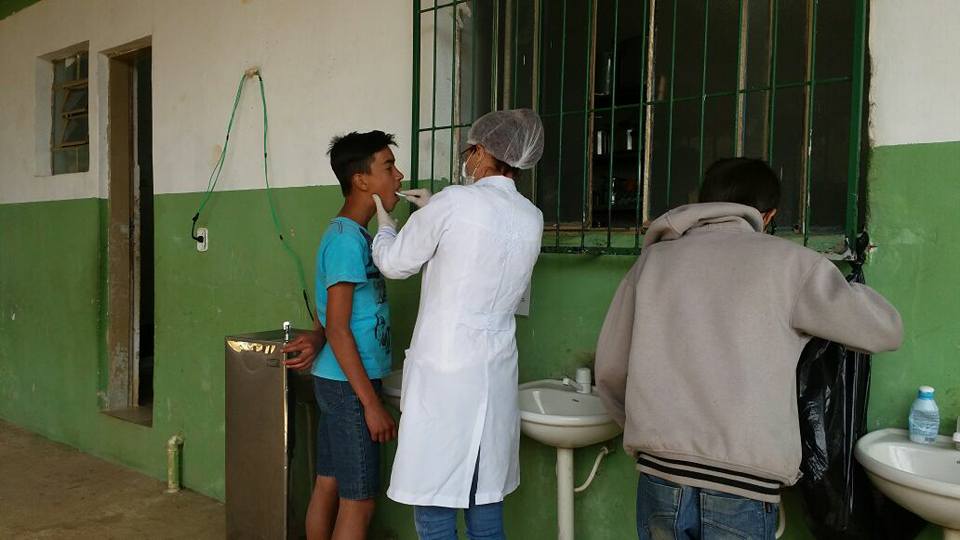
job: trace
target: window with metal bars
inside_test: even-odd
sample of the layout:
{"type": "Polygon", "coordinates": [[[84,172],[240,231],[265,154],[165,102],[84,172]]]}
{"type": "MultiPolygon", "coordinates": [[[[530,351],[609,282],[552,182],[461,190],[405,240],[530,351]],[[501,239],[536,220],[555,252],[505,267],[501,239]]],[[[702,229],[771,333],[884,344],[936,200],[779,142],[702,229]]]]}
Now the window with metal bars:
{"type": "Polygon", "coordinates": [[[51,169],[54,174],[61,174],[87,171],[89,167],[88,91],[88,52],[82,51],[52,62],[53,74],[52,100],[51,169]]]}
{"type": "Polygon", "coordinates": [[[544,212],[544,252],[599,253],[638,253],[648,222],[671,208],[694,201],[704,171],[714,159],[736,155],[766,159],[782,178],[782,197],[776,231],[820,250],[842,252],[862,223],[861,192],[866,0],[418,0],[414,0],[413,115],[412,182],[436,190],[459,180],[460,156],[471,120],[498,108],[533,107],[542,116],[546,133],[545,152],[537,168],[518,179],[518,186],[544,212]]]}

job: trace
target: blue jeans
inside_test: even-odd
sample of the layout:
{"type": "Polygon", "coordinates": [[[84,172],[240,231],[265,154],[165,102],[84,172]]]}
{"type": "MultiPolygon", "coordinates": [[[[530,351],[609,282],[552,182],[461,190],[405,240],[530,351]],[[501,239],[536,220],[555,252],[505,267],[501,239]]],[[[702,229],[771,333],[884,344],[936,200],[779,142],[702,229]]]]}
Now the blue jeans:
{"type": "Polygon", "coordinates": [[[679,485],[654,476],[641,473],[637,492],[637,532],[640,540],[771,540],[775,537],[779,508],[777,504],[759,501],[711,490],[679,485]]]}
{"type": "MultiPolygon", "coordinates": [[[[380,445],[372,440],[365,419],[363,408],[349,382],[326,379],[314,376],[314,391],[320,412],[317,429],[315,475],[336,478],[339,498],[357,500],[371,499],[378,495],[380,486],[380,445]]],[[[371,383],[379,395],[383,383],[374,378],[371,383]]]]}
{"type": "MultiPolygon", "coordinates": [[[[472,540],[505,540],[505,535],[503,529],[503,502],[480,505],[476,505],[474,499],[477,487],[478,471],[478,466],[475,471],[472,483],[469,508],[464,510],[464,514],[468,538],[472,540]]],[[[452,508],[429,506],[414,506],[415,527],[420,540],[457,540],[457,508],[452,508]]]]}

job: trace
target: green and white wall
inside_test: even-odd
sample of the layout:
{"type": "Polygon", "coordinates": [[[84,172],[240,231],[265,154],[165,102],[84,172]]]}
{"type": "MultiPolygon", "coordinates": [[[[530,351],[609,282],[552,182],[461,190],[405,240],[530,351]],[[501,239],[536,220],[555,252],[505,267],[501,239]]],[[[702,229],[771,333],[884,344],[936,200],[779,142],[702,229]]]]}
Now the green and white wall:
{"type": "MultiPolygon", "coordinates": [[[[224,496],[223,335],[277,327],[285,319],[307,326],[293,267],[275,239],[262,183],[259,103],[252,84],[242,101],[221,183],[199,224],[210,228],[210,251],[198,254],[187,231],[219,151],[237,80],[247,67],[261,65],[267,91],[274,195],[287,237],[311,275],[315,245],[342,200],[323,153],[330,136],[349,130],[384,129],[398,133],[401,170],[409,170],[411,26],[409,3],[397,0],[211,0],[206,2],[129,0],[43,1],[2,0],[0,19],[0,184],[0,418],[159,478],[165,473],[165,440],[173,433],[184,434],[184,484],[219,500],[224,496]],[[106,386],[106,198],[109,192],[106,98],[107,61],[101,53],[148,36],[153,47],[156,298],[155,422],[149,429],[100,414],[98,395],[106,386]],[[48,125],[37,120],[50,101],[36,82],[45,55],[88,40],[90,53],[91,167],[87,173],[43,177],[37,164],[48,125]]],[[[903,312],[907,341],[900,352],[875,357],[869,427],[903,426],[916,385],[936,385],[946,433],[960,412],[960,296],[952,270],[960,266],[960,250],[948,238],[960,228],[960,107],[953,30],[960,27],[960,5],[950,0],[874,0],[871,5],[870,49],[872,66],[869,189],[870,231],[878,247],[868,266],[868,279],[903,312]]],[[[608,302],[633,258],[543,255],[535,272],[531,316],[518,324],[521,380],[567,375],[592,360],[596,337],[608,302]]],[[[585,540],[634,537],[635,474],[631,460],[619,451],[605,460],[591,489],[576,496],[577,536],[585,540]]],[[[524,439],[521,446],[521,488],[506,501],[507,531],[514,538],[552,538],[555,534],[554,450],[524,439]]],[[[397,349],[409,340],[418,298],[416,279],[389,284],[397,349]]],[[[374,527],[374,538],[415,538],[410,510],[383,499],[374,527]]],[[[809,538],[795,494],[787,495],[787,538],[809,538]]],[[[576,477],[584,479],[599,446],[576,451],[576,477]]],[[[923,537],[938,537],[931,527],[923,537]]]]}
{"type": "Polygon", "coordinates": [[[868,281],[885,294],[900,310],[905,324],[905,342],[900,351],[875,358],[869,425],[871,429],[893,425],[902,426],[918,385],[934,385],[941,412],[941,433],[952,435],[960,412],[960,289],[957,285],[956,270],[960,265],[960,247],[952,239],[954,231],[960,230],[960,94],[956,93],[960,80],[955,36],[960,26],[960,3],[949,0],[876,0],[872,2],[870,46],[872,68],[869,185],[869,226],[873,241],[879,246],[868,267],[868,281]]]}
{"type": "Polygon", "coordinates": [[[157,477],[165,473],[164,441],[174,433],[184,434],[184,481],[189,488],[223,499],[224,419],[223,337],[229,334],[277,327],[285,319],[307,324],[295,270],[273,233],[262,173],[262,119],[256,82],[247,81],[219,186],[199,222],[210,229],[210,251],[198,254],[189,235],[191,220],[221,148],[237,85],[245,69],[260,65],[265,82],[270,122],[271,185],[289,240],[311,273],[314,253],[325,224],[342,199],[324,154],[331,136],[351,130],[388,129],[398,132],[401,150],[408,148],[411,39],[410,11],[399,2],[361,0],[264,2],[250,1],[43,0],[0,20],[0,198],[0,418],[157,477]],[[155,206],[156,318],[155,412],[151,429],[100,414],[98,395],[106,389],[106,213],[110,181],[106,132],[108,60],[104,53],[148,37],[152,45],[155,206]],[[42,169],[43,153],[49,137],[50,89],[36,81],[49,66],[43,57],[86,41],[90,55],[90,171],[49,177],[42,169]]]}

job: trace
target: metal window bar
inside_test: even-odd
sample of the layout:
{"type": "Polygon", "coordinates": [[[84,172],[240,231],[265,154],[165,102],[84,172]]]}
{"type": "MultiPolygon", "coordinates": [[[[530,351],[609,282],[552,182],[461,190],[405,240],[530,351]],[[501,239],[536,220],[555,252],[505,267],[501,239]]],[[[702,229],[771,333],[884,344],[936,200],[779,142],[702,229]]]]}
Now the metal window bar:
{"type": "MultiPolygon", "coordinates": [[[[704,154],[705,122],[705,111],[707,96],[708,52],[709,36],[710,6],[710,0],[704,0],[704,27],[703,36],[701,82],[701,89],[699,113],[698,150],[698,166],[697,171],[702,172],[704,168],[703,160],[704,154]]],[[[737,120],[739,123],[739,116],[737,120]]]]}
{"type": "MultiPolygon", "coordinates": [[[[738,96],[764,92],[771,89],[767,86],[757,86],[738,90],[713,92],[688,96],[674,97],[673,102],[675,104],[700,100],[701,98],[712,99],[712,98],[738,96]]],[[[653,99],[635,103],[617,105],[614,110],[629,110],[651,105],[666,105],[670,103],[669,99],[653,99]]],[[[853,81],[853,77],[847,76],[817,79],[814,84],[819,87],[853,81]]],[[[611,111],[611,107],[593,107],[585,110],[581,109],[564,110],[562,114],[566,116],[577,115],[585,112],[590,113],[611,111]]],[[[775,84],[776,89],[785,89],[807,87],[814,83],[808,81],[775,84]]],[[[541,118],[550,118],[557,117],[561,113],[540,113],[541,118]]],[[[441,129],[448,126],[441,126],[436,129],[441,129]]],[[[429,130],[429,127],[422,130],[429,130]]]]}
{"type": "Polygon", "coordinates": [[[775,103],[777,86],[776,82],[777,68],[778,39],[779,11],[779,0],[771,0],[770,18],[769,57],[768,63],[769,67],[768,76],[768,94],[766,132],[766,152],[765,159],[772,165],[774,154],[775,103]]]}
{"type": "MultiPolygon", "coordinates": [[[[593,172],[591,156],[594,143],[592,139],[594,115],[584,113],[584,146],[582,150],[583,162],[583,173],[581,197],[581,223],[580,246],[581,251],[585,248],[587,224],[592,212],[592,184],[593,172]]],[[[588,5],[588,26],[586,54],[586,73],[584,79],[584,109],[589,110],[593,104],[594,86],[594,71],[591,67],[594,63],[596,42],[594,38],[597,21],[597,5],[596,0],[591,0],[588,5]]],[[[558,210],[560,206],[560,195],[558,191],[557,202],[558,210]]],[[[561,85],[565,84],[566,78],[561,75],[561,85]]],[[[563,30],[565,35],[567,30],[565,20],[563,30]]],[[[561,139],[561,156],[563,145],[561,139]]],[[[558,231],[559,229],[559,214],[558,216],[558,231]]],[[[561,111],[563,106],[561,101],[561,111]]]]}
{"type": "MultiPolygon", "coordinates": [[[[535,0],[534,7],[535,16],[534,21],[533,59],[535,63],[533,71],[533,109],[537,111],[542,111],[542,91],[544,86],[540,77],[543,67],[543,54],[544,48],[542,39],[543,33],[543,25],[545,5],[548,0],[535,0]]],[[[539,167],[534,167],[532,170],[533,177],[532,188],[534,202],[538,207],[540,206],[539,195],[540,176],[539,167]]]]}
{"type": "Polygon", "coordinates": [[[476,79],[477,76],[478,52],[480,48],[478,42],[478,22],[476,0],[471,3],[471,8],[473,15],[471,18],[472,30],[471,46],[472,50],[471,99],[471,105],[470,124],[476,119],[477,107],[477,94],[476,90],[477,86],[476,79]]]}
{"type": "Polygon", "coordinates": [[[435,185],[436,173],[435,165],[436,151],[436,112],[437,106],[436,102],[437,94],[437,72],[438,26],[438,18],[439,8],[435,7],[433,10],[433,34],[432,73],[431,126],[431,145],[430,192],[435,191],[435,185]]]}
{"type": "MultiPolygon", "coordinates": [[[[516,79],[512,77],[515,63],[513,58],[510,53],[511,49],[510,44],[513,43],[515,49],[517,40],[514,36],[513,27],[515,19],[513,7],[515,0],[502,0],[505,4],[504,9],[502,57],[503,65],[502,71],[503,77],[502,83],[497,83],[497,89],[502,91],[502,100],[498,98],[497,103],[502,103],[503,109],[510,109],[512,96],[510,89],[516,86],[514,82],[516,79]]],[[[498,18],[498,32],[500,27],[498,18]]],[[[497,11],[499,14],[499,4],[497,11]]],[[[495,42],[500,43],[499,39],[495,42]]]]}
{"type": "Polygon", "coordinates": [[[866,38],[867,0],[855,0],[854,15],[854,39],[851,72],[851,105],[847,179],[847,197],[845,223],[845,230],[847,245],[850,249],[854,248],[859,225],[859,198],[861,166],[861,150],[863,127],[863,114],[866,38]]]}
{"type": "Polygon", "coordinates": [[[420,65],[421,41],[421,17],[420,0],[412,1],[413,13],[412,73],[412,107],[411,138],[410,142],[411,148],[411,157],[410,170],[412,187],[417,187],[419,170],[420,124],[420,85],[421,69],[420,65]]]}
{"type": "MultiPolygon", "coordinates": [[[[608,172],[607,198],[607,246],[612,245],[612,233],[613,207],[615,199],[613,177],[613,172],[615,157],[616,140],[615,134],[617,72],[617,64],[616,60],[618,49],[620,0],[614,0],[613,15],[613,49],[612,56],[611,95],[610,101],[611,105],[609,131],[608,172]]],[[[584,214],[584,224],[587,218],[584,214]]]]}
{"type": "Polygon", "coordinates": [[[561,193],[561,188],[563,153],[564,109],[565,69],[567,49],[566,45],[567,31],[566,33],[567,19],[567,12],[568,4],[567,0],[563,0],[562,9],[562,26],[561,51],[559,103],[560,116],[559,117],[559,140],[557,163],[557,178],[555,236],[555,245],[558,250],[560,246],[560,227],[561,219],[560,215],[561,193]]]}
{"type": "MultiPolygon", "coordinates": [[[[669,202],[672,179],[674,109],[680,103],[699,100],[699,171],[703,171],[706,101],[713,98],[735,96],[735,146],[737,154],[742,154],[745,134],[745,100],[749,94],[766,92],[764,131],[765,158],[772,163],[775,152],[777,96],[779,90],[802,87],[805,91],[801,212],[803,243],[811,242],[810,213],[813,166],[814,109],[818,86],[850,83],[851,89],[846,206],[844,220],[844,235],[852,245],[859,218],[859,182],[862,160],[861,154],[865,74],[867,0],[855,0],[853,58],[850,76],[818,78],[816,70],[816,49],[819,0],[808,0],[807,61],[805,79],[798,82],[777,82],[780,14],[780,0],[769,0],[768,68],[767,85],[746,86],[746,63],[750,0],[740,0],[737,70],[737,89],[730,91],[706,92],[710,0],[704,0],[705,12],[701,87],[698,95],[678,96],[674,93],[677,64],[677,28],[680,23],[679,0],[673,0],[669,23],[672,29],[670,45],[670,83],[667,99],[656,99],[654,84],[654,60],[664,52],[655,51],[656,0],[636,0],[643,2],[643,42],[646,50],[640,55],[643,99],[638,103],[616,104],[616,64],[613,69],[614,84],[609,107],[595,107],[592,100],[592,88],[597,17],[596,0],[591,0],[588,27],[587,63],[585,76],[586,96],[583,108],[565,109],[564,84],[560,84],[560,104],[558,113],[541,113],[542,118],[559,118],[559,136],[554,241],[543,248],[545,252],[580,253],[637,253],[640,249],[642,228],[649,222],[653,116],[654,106],[667,106],[666,198],[669,202]],[[613,136],[616,112],[636,110],[644,125],[638,140],[638,175],[642,180],[642,195],[637,198],[633,248],[613,247],[612,204],[608,200],[606,245],[587,245],[586,239],[592,230],[592,125],[597,113],[610,113],[610,149],[614,147],[613,136]],[[584,164],[579,245],[561,243],[562,177],[565,117],[584,114],[584,164]]],[[[457,101],[463,67],[458,59],[462,40],[458,38],[456,6],[469,3],[475,8],[477,0],[457,0],[421,9],[420,0],[414,0],[414,75],[412,172],[411,179],[415,186],[419,178],[420,133],[431,132],[431,177],[435,176],[436,131],[450,129],[451,153],[458,130],[471,126],[453,110],[450,125],[437,126],[436,119],[437,12],[452,6],[454,33],[452,100],[457,101]],[[430,127],[420,127],[421,14],[432,12],[434,18],[433,97],[430,127]]],[[[511,88],[499,88],[500,48],[494,45],[491,57],[491,102],[496,107],[502,96],[505,106],[518,104],[519,1],[507,3],[504,23],[511,42],[503,46],[504,85],[509,82],[511,88]]],[[[533,100],[535,109],[542,110],[544,87],[541,77],[544,63],[544,14],[546,1],[534,1],[534,33],[533,100]]],[[[567,77],[567,41],[568,0],[563,0],[560,63],[561,82],[567,77]]],[[[472,43],[474,60],[471,74],[474,82],[478,76],[476,60],[480,46],[474,9],[472,43]]],[[[614,59],[617,53],[620,0],[614,0],[614,59]]],[[[494,1],[493,44],[500,29],[500,1],[494,1]]],[[[607,169],[607,196],[613,196],[613,161],[607,169]]],[[[476,113],[476,91],[471,91],[471,121],[476,113]]],[[[541,172],[535,172],[534,182],[543,181],[541,172]]],[[[455,162],[451,155],[451,177],[455,162]]]]}
{"type": "Polygon", "coordinates": [[[448,2],[425,8],[420,8],[420,0],[415,0],[415,17],[421,13],[426,13],[432,11],[437,11],[449,7],[455,7],[461,4],[471,3],[475,0],[455,0],[448,2]]]}
{"type": "Polygon", "coordinates": [[[82,72],[81,65],[87,56],[87,52],[79,52],[71,56],[54,62],[54,71],[60,63],[65,63],[68,59],[74,58],[72,78],[52,85],[52,109],[53,123],[51,131],[51,170],[54,174],[80,171],[80,148],[89,145],[89,129],[78,139],[67,140],[71,122],[89,116],[88,103],[84,103],[81,107],[69,110],[64,110],[70,98],[71,92],[88,90],[89,82],[88,75],[82,72]],[[73,154],[74,158],[73,170],[57,171],[55,160],[55,152],[69,149],[77,149],[73,154]],[[58,139],[56,122],[58,117],[63,120],[58,139]],[[61,108],[57,107],[57,97],[62,93],[61,108]]]}
{"type": "Polygon", "coordinates": [[[501,90],[500,81],[500,10],[501,0],[494,0],[492,3],[493,10],[491,40],[491,56],[490,85],[491,103],[493,108],[497,108],[501,90]]]}
{"type": "MultiPolygon", "coordinates": [[[[737,47],[737,88],[736,103],[734,115],[734,154],[742,157],[745,137],[744,113],[746,95],[739,91],[746,86],[747,68],[746,56],[747,52],[746,42],[748,37],[749,15],[749,0],[739,0],[738,30],[739,28],[737,47]]],[[[701,176],[704,172],[702,166],[698,171],[701,176]]]]}
{"type": "MultiPolygon", "coordinates": [[[[451,102],[450,106],[451,110],[450,126],[458,124],[457,114],[459,110],[459,101],[458,90],[460,86],[460,77],[457,69],[459,56],[458,52],[461,46],[460,31],[457,21],[457,12],[458,6],[455,5],[451,7],[451,40],[452,44],[451,59],[451,102]]],[[[459,128],[450,127],[449,131],[449,172],[448,181],[452,183],[456,177],[455,176],[454,164],[459,160],[455,156],[454,148],[456,136],[459,132],[459,128]]]]}
{"type": "MultiPolygon", "coordinates": [[[[671,43],[670,62],[670,80],[668,98],[667,159],[666,172],[667,176],[666,181],[666,200],[670,201],[670,196],[672,176],[673,141],[674,101],[675,80],[676,58],[676,42],[678,22],[678,12],[679,0],[673,0],[671,43]]],[[[651,140],[649,144],[653,144],[651,140]]]]}
{"type": "Polygon", "coordinates": [[[414,128],[418,133],[422,133],[431,131],[436,130],[440,130],[459,129],[471,127],[472,123],[456,123],[449,125],[444,125],[432,127],[414,128]]]}
{"type": "Polygon", "coordinates": [[[808,43],[807,84],[805,108],[804,145],[803,164],[804,174],[803,188],[801,192],[801,229],[804,245],[809,244],[811,214],[810,210],[812,179],[812,153],[814,141],[814,117],[816,74],[817,32],[817,24],[819,0],[811,0],[809,4],[808,29],[808,43]]]}
{"type": "MultiPolygon", "coordinates": [[[[652,144],[647,143],[651,139],[652,125],[652,106],[647,106],[638,107],[638,125],[643,124],[643,129],[638,132],[638,143],[637,178],[642,187],[638,184],[638,193],[636,205],[634,240],[634,250],[639,251],[641,243],[640,237],[641,229],[645,226],[649,212],[649,189],[650,157],[652,150],[652,144]],[[643,149],[642,159],[640,147],[643,149]]],[[[649,102],[652,97],[652,81],[653,71],[652,67],[654,30],[652,13],[654,13],[655,0],[650,0],[643,3],[642,36],[641,42],[645,49],[640,56],[642,80],[641,87],[641,94],[649,102]]]]}
{"type": "MultiPolygon", "coordinates": [[[[642,220],[636,228],[635,239],[635,248],[638,252],[640,248],[640,232],[641,226],[645,227],[650,222],[650,195],[652,168],[653,105],[646,105],[644,109],[643,152],[642,165],[643,169],[642,208],[642,220]]],[[[646,86],[643,93],[648,103],[654,101],[655,91],[655,40],[656,30],[655,26],[656,0],[649,0],[649,4],[645,4],[645,21],[644,26],[646,51],[642,59],[644,79],[646,86]]]]}
{"type": "Polygon", "coordinates": [[[509,15],[509,23],[507,26],[507,31],[506,42],[504,46],[505,56],[505,63],[508,68],[510,84],[506,84],[507,88],[504,94],[504,104],[505,108],[516,108],[518,101],[517,96],[519,87],[518,78],[519,54],[519,0],[507,0],[507,12],[509,15]]]}

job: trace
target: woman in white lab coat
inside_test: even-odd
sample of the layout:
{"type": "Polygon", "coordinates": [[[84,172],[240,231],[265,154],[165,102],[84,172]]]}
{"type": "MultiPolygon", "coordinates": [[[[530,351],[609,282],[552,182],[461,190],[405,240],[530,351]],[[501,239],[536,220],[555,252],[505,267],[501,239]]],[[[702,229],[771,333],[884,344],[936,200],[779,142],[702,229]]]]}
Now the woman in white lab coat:
{"type": "Polygon", "coordinates": [[[518,379],[514,316],[539,254],[543,225],[542,213],[517,191],[514,181],[521,169],[531,169],[543,153],[543,129],[539,117],[530,109],[491,112],[477,120],[469,131],[463,169],[464,185],[454,185],[431,197],[428,192],[412,193],[407,198],[420,206],[398,234],[394,223],[377,199],[379,231],[373,242],[373,261],[387,278],[404,279],[423,270],[419,313],[404,365],[398,447],[387,495],[393,500],[415,506],[415,522],[421,539],[456,539],[456,509],[464,509],[469,538],[502,538],[502,500],[519,486],[518,458],[520,429],[517,392],[518,379]]]}

